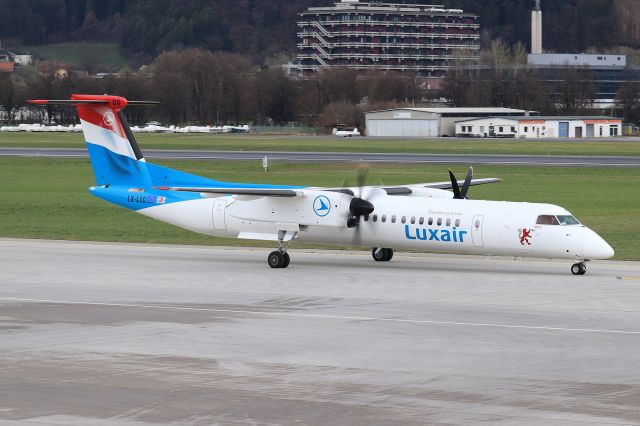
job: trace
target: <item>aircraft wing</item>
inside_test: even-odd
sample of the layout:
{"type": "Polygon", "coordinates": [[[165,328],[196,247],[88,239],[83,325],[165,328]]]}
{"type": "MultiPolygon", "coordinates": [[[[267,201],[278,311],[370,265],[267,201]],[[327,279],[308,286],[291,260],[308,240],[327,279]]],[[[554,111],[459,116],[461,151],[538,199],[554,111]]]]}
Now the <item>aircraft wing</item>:
{"type": "Polygon", "coordinates": [[[166,190],[171,191],[192,192],[213,194],[234,195],[268,196],[275,197],[293,198],[301,195],[301,192],[289,189],[256,188],[210,188],[202,187],[204,188],[192,187],[157,187],[154,189],[166,190]]]}
{"type": "MultiPolygon", "coordinates": [[[[451,181],[444,181],[442,182],[425,183],[400,186],[366,186],[362,189],[370,189],[372,188],[384,190],[388,195],[410,195],[414,192],[412,188],[429,188],[447,190],[452,189],[452,185],[451,181]]],[[[502,182],[502,179],[496,178],[484,178],[480,179],[472,179],[469,186],[474,186],[502,182]]],[[[353,196],[354,192],[352,188],[322,188],[322,190],[347,194],[353,196]]],[[[464,185],[464,181],[457,181],[460,186],[464,185]]]]}
{"type": "MultiPolygon", "coordinates": [[[[469,186],[474,186],[502,182],[502,179],[496,178],[485,178],[481,179],[472,179],[469,186]]],[[[452,189],[452,185],[451,181],[446,181],[442,182],[438,182],[432,183],[422,184],[420,185],[428,188],[443,189],[452,189]]],[[[459,180],[458,183],[461,187],[465,182],[459,180]]]]}

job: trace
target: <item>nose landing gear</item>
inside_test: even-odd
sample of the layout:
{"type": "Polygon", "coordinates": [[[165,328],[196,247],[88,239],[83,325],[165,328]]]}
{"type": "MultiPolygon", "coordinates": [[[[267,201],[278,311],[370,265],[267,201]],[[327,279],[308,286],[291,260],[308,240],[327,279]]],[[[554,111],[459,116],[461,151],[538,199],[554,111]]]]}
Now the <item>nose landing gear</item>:
{"type": "Polygon", "coordinates": [[[585,262],[584,261],[582,262],[576,263],[572,265],[571,270],[572,274],[575,275],[583,275],[586,273],[587,269],[585,262]]]}

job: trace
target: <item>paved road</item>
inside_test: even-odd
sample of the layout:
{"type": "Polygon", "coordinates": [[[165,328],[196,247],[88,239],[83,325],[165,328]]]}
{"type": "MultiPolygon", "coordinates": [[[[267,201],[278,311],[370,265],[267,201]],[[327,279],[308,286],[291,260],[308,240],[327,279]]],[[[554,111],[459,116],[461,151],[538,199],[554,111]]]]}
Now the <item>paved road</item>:
{"type": "MultiPolygon", "coordinates": [[[[266,155],[270,160],[309,162],[356,162],[379,163],[403,163],[493,165],[523,165],[556,166],[624,167],[640,167],[640,157],[546,156],[520,155],[462,155],[441,154],[355,153],[281,152],[241,151],[236,152],[228,151],[176,150],[145,150],[145,156],[149,159],[183,159],[200,160],[259,161],[266,155]]],[[[0,148],[0,156],[55,157],[81,158],[87,156],[86,150],[82,149],[8,148],[0,148]]]]}
{"type": "Polygon", "coordinates": [[[292,250],[292,265],[286,270],[270,270],[266,264],[267,250],[194,247],[0,240],[0,423],[4,425],[131,425],[170,424],[449,425],[481,423],[496,425],[561,425],[640,424],[640,263],[594,262],[585,277],[572,277],[566,262],[529,262],[469,257],[398,254],[390,264],[375,263],[367,253],[292,250]]]}

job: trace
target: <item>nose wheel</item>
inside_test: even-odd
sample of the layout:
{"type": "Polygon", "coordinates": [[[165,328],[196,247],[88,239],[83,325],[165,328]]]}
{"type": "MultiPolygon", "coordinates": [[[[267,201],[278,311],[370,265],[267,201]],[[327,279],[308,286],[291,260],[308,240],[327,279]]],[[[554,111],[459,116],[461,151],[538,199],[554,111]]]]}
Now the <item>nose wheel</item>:
{"type": "Polygon", "coordinates": [[[394,254],[393,249],[389,248],[381,248],[375,247],[372,251],[372,256],[375,261],[380,262],[386,262],[390,261],[393,257],[394,254]]]}
{"type": "Polygon", "coordinates": [[[586,264],[583,262],[578,262],[580,263],[573,264],[571,268],[571,271],[573,275],[583,275],[586,273],[587,269],[586,264]]]}

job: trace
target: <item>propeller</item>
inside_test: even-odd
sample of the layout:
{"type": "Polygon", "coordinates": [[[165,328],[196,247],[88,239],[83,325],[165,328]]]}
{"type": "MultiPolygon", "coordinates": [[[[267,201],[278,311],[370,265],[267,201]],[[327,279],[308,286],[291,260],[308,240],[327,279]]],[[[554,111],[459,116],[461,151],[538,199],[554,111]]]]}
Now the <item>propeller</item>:
{"type": "Polygon", "coordinates": [[[449,174],[452,186],[453,193],[454,195],[453,199],[468,199],[467,194],[471,184],[473,177],[473,167],[469,167],[462,188],[459,187],[458,181],[455,176],[453,172],[449,169],[449,174]]]}
{"type": "Polygon", "coordinates": [[[357,184],[358,190],[357,195],[353,197],[350,203],[350,209],[349,207],[350,216],[347,221],[347,228],[357,228],[361,217],[370,214],[374,211],[374,205],[370,202],[362,198],[363,186],[364,188],[369,168],[367,165],[363,165],[357,168],[357,184]]]}

